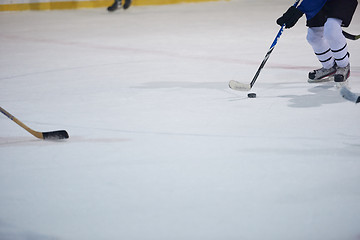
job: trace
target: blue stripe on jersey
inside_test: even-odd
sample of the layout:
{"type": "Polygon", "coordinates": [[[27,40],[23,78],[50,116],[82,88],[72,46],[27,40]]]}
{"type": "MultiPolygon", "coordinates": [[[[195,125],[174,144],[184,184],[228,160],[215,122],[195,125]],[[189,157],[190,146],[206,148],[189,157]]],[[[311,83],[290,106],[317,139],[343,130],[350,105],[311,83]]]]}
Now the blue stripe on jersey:
{"type": "Polygon", "coordinates": [[[303,0],[299,6],[298,5],[298,9],[305,13],[307,18],[307,20],[309,20],[315,16],[318,13],[328,0],[303,0]]]}

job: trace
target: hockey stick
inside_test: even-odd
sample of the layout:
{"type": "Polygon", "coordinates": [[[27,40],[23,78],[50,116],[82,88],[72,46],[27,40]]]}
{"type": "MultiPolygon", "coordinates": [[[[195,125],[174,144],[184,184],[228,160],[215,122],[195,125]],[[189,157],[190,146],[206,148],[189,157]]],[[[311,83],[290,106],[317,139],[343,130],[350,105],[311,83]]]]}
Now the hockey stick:
{"type": "Polygon", "coordinates": [[[356,94],[352,92],[345,86],[344,86],[340,89],[340,93],[343,98],[350,101],[355,103],[359,103],[360,101],[360,95],[356,94]]]}
{"type": "MultiPolygon", "coordinates": [[[[286,24],[282,25],[273,42],[270,48],[266,54],[255,75],[252,80],[249,84],[242,83],[238,81],[234,80],[231,80],[229,83],[229,87],[234,90],[244,91],[248,91],[252,88],[256,81],[261,71],[265,65],[276,45],[278,41],[278,40],[282,34],[285,26],[285,25],[286,24]]],[[[293,6],[296,7],[300,1],[301,0],[297,0],[293,6]]]]}
{"type": "Polygon", "coordinates": [[[40,139],[47,139],[52,140],[65,139],[69,138],[69,137],[68,133],[64,130],[53,131],[49,132],[41,132],[35,131],[27,126],[0,106],[0,111],[6,116],[10,119],[12,120],[27,131],[34,136],[40,139]]]}
{"type": "Polygon", "coordinates": [[[360,39],[360,35],[355,35],[348,33],[344,31],[342,31],[343,35],[347,38],[351,40],[356,40],[360,39]]]}

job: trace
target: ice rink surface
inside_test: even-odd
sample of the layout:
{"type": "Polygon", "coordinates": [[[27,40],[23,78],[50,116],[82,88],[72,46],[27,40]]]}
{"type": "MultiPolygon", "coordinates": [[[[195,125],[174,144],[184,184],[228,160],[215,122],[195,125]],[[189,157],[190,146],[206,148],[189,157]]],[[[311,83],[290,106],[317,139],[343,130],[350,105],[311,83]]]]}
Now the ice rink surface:
{"type": "MultiPolygon", "coordinates": [[[[136,7],[110,14],[104,9],[53,11],[0,12],[0,105],[36,131],[68,130],[70,137],[67,141],[48,141],[38,140],[4,116],[0,115],[0,240],[288,240],[360,240],[360,106],[343,99],[333,83],[307,84],[307,73],[320,66],[306,40],[306,30],[304,17],[293,29],[285,31],[253,89],[258,98],[249,99],[246,92],[236,92],[227,87],[229,79],[250,82],[279,29],[275,21],[294,2],[285,0],[234,0],[207,3],[136,7]]],[[[360,93],[360,41],[348,40],[351,55],[352,73],[350,85],[354,92],[360,93]]],[[[360,8],[347,32],[360,34],[360,8]]]]}

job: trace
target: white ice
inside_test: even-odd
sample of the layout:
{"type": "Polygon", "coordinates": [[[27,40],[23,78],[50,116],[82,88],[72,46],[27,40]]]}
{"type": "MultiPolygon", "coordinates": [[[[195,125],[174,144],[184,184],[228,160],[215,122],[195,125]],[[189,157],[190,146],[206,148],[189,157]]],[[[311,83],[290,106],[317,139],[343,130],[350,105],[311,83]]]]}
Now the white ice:
{"type": "MultiPolygon", "coordinates": [[[[307,72],[320,66],[305,38],[306,30],[304,17],[293,29],[285,31],[253,88],[258,98],[249,100],[246,92],[235,92],[227,87],[228,81],[233,79],[249,83],[271,44],[279,28],[274,21],[294,2],[287,0],[234,0],[207,3],[136,7],[110,14],[103,9],[55,11],[0,12],[0,105],[36,131],[68,130],[70,137],[67,141],[39,141],[2,114],[0,118],[0,240],[9,240],[265,240],[360,240],[360,106],[343,99],[332,83],[307,84],[307,72]]],[[[360,93],[360,41],[348,40],[352,69],[350,85],[354,92],[360,93]]],[[[360,34],[360,12],[358,8],[348,32],[360,34]]]]}

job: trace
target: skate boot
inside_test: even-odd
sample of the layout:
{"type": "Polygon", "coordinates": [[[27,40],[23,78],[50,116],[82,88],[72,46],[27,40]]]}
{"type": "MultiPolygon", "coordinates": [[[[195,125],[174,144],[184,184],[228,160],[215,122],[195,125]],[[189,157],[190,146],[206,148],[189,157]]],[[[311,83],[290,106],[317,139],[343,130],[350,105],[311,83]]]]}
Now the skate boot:
{"type": "Polygon", "coordinates": [[[336,84],[337,87],[341,87],[346,85],[347,83],[347,79],[349,78],[350,74],[350,64],[349,64],[345,67],[337,67],[337,70],[335,74],[334,75],[334,80],[336,84]]]}
{"type": "Polygon", "coordinates": [[[129,8],[132,2],[131,0],[125,0],[125,2],[123,6],[124,11],[125,10],[129,8]]]}
{"type": "Polygon", "coordinates": [[[118,9],[119,6],[121,6],[121,1],[117,0],[115,0],[113,4],[106,9],[110,12],[112,12],[118,9]]]}
{"type": "Polygon", "coordinates": [[[329,69],[328,69],[323,68],[315,70],[311,72],[309,72],[308,78],[308,82],[311,83],[325,82],[330,81],[332,77],[336,72],[337,71],[336,64],[334,64],[334,66],[329,69]]]}

